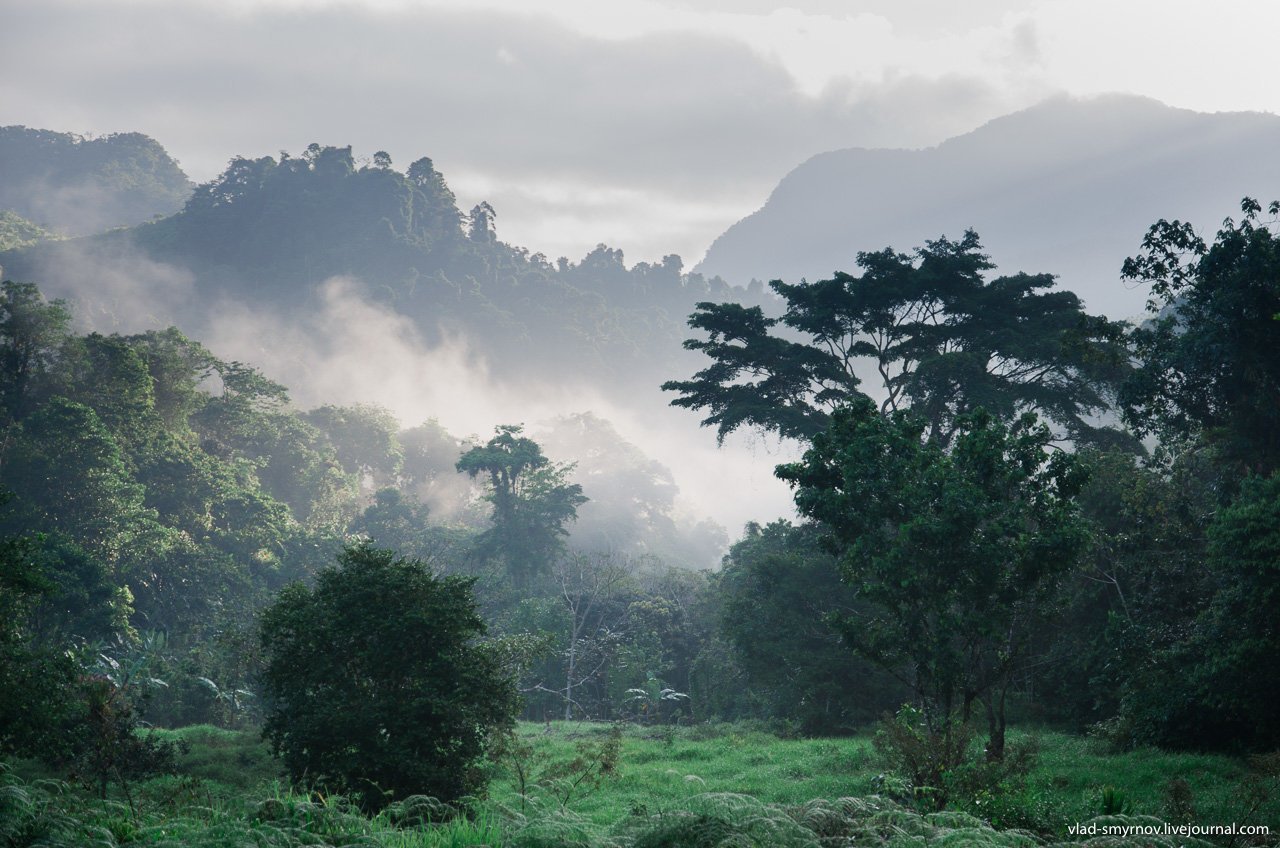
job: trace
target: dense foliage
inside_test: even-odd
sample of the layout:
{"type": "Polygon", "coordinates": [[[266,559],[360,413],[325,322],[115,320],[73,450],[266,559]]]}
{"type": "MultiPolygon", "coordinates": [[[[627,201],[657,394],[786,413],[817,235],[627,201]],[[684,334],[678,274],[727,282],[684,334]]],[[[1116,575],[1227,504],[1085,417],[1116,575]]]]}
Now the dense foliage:
{"type": "Polygon", "coordinates": [[[838,566],[793,542],[789,556],[807,561],[789,572],[796,580],[812,581],[811,568],[842,575],[865,608],[843,616],[848,644],[911,685],[930,734],[956,715],[965,722],[974,701],[988,707],[988,754],[1000,756],[1006,706],[1091,726],[1120,746],[1147,742],[1186,747],[1258,748],[1279,739],[1270,684],[1248,671],[1280,648],[1273,627],[1258,613],[1272,593],[1271,506],[1274,459],[1277,320],[1275,238],[1259,204],[1246,198],[1240,223],[1228,220],[1211,244],[1184,222],[1157,222],[1124,276],[1152,284],[1151,321],[1132,329],[1084,315],[1071,294],[1036,293],[1052,280],[1021,275],[982,282],[987,264],[972,233],[959,243],[940,239],[910,257],[887,250],[858,257],[863,272],[810,284],[771,284],[789,307],[779,319],[737,303],[700,304],[689,324],[707,335],[685,343],[713,360],[691,380],[668,382],[678,405],[703,410],[721,438],[742,426],[772,431],[809,445],[804,460],[778,469],[796,488],[797,507],[830,539],[838,566]],[[860,377],[877,373],[876,401],[862,394],[860,377]],[[1149,458],[1134,436],[1157,437],[1149,458]],[[1122,414],[1133,434],[1104,422],[1122,414]],[[1063,438],[1075,454],[1051,444],[1063,438]]]}
{"type": "Polygon", "coordinates": [[[264,732],[295,780],[356,796],[367,809],[413,795],[425,795],[451,802],[484,788],[478,768],[490,739],[510,725],[518,703],[514,686],[494,654],[476,641],[486,632],[471,592],[472,580],[456,576],[438,577],[419,561],[397,559],[393,553],[365,546],[344,550],[337,567],[321,570],[312,589],[293,583],[263,615],[262,636],[265,659],[263,678],[268,707],[264,732]]]}
{"type": "Polygon", "coordinates": [[[1122,399],[1126,417],[1140,433],[1155,433],[1166,443],[1201,438],[1242,469],[1266,475],[1280,467],[1280,358],[1275,345],[1277,320],[1280,315],[1280,239],[1270,230],[1280,212],[1280,203],[1270,204],[1271,222],[1260,221],[1261,205],[1246,197],[1239,223],[1228,219],[1210,245],[1188,223],[1159,221],[1143,240],[1143,252],[1125,262],[1125,277],[1151,285],[1151,321],[1131,334],[1141,366],[1130,381],[1122,399]]]}
{"type": "Polygon", "coordinates": [[[733,650],[719,661],[737,660],[746,688],[735,700],[720,694],[725,714],[763,715],[794,723],[805,734],[826,735],[853,732],[895,708],[910,695],[909,689],[883,669],[850,650],[838,624],[858,612],[866,613],[870,609],[856,587],[841,580],[836,559],[822,547],[817,528],[810,524],[795,526],[779,521],[765,527],[749,526],[743,539],[732,547],[717,578],[715,590],[720,606],[719,629],[733,650]]]}
{"type": "MultiPolygon", "coordinates": [[[[602,246],[578,263],[552,262],[499,241],[497,211],[481,202],[466,216],[429,159],[397,172],[384,153],[358,164],[349,149],[312,146],[300,157],[237,159],[172,218],[89,242],[43,242],[4,254],[7,263],[125,242],[194,273],[193,315],[225,295],[278,313],[316,309],[332,274],[355,275],[354,290],[432,343],[459,329],[511,380],[569,376],[621,396],[681,371],[674,316],[694,308],[688,349],[712,361],[691,378],[665,384],[723,436],[750,427],[798,441],[806,453],[776,472],[793,487],[800,523],[750,524],[715,574],[690,570],[724,548],[719,531],[678,511],[673,475],[590,413],[561,418],[536,431],[501,424],[487,441],[454,437],[434,419],[411,427],[374,405],[293,407],[286,388],[245,363],[226,360],[175,328],[129,334],[77,333],[68,306],[25,282],[0,285],[0,485],[13,494],[0,504],[0,750],[37,758],[105,794],[173,766],[175,753],[139,728],[197,722],[265,729],[293,780],[345,793],[364,807],[435,816],[419,792],[450,800],[476,794],[503,768],[518,772],[522,811],[540,786],[560,805],[614,773],[622,744],[583,742],[569,763],[541,766],[531,745],[505,733],[513,718],[627,720],[646,727],[753,718],[784,734],[852,734],[885,713],[876,738],[881,790],[919,807],[963,806],[993,821],[1035,820],[1025,793],[1035,747],[1006,745],[1006,725],[1027,716],[1091,730],[1106,745],[1259,751],[1280,743],[1279,692],[1263,670],[1280,649],[1275,617],[1280,537],[1275,361],[1280,250],[1257,202],[1207,242],[1187,224],[1158,222],[1123,273],[1152,285],[1151,321],[1135,329],[1090,315],[1047,274],[994,277],[976,235],[859,255],[860,274],[739,290],[683,272],[678,258],[625,268],[620,253],[602,246]]],[[[619,839],[673,845],[698,833],[745,834],[718,807],[643,825],[619,839]]],[[[761,833],[807,839],[805,819],[759,809],[761,833]]]]}
{"type": "MultiPolygon", "coordinates": [[[[133,225],[179,210],[191,191],[192,186],[176,162],[154,139],[139,133],[119,133],[95,138],[17,126],[0,127],[0,208],[55,231],[75,235],[94,233],[112,227],[133,225]]],[[[2,249],[23,246],[9,242],[2,249]]]]}
{"type": "Polygon", "coordinates": [[[801,462],[779,467],[778,475],[794,485],[798,510],[827,528],[840,555],[839,567],[871,608],[842,618],[841,627],[858,652],[889,670],[905,669],[931,731],[945,730],[956,718],[966,723],[976,701],[985,705],[989,727],[988,755],[997,760],[1003,756],[1008,690],[1028,661],[1027,647],[1054,598],[1059,578],[1073,566],[1086,538],[1072,503],[1082,480],[1069,454],[1045,452],[1050,433],[1027,415],[1008,428],[981,411],[958,421],[951,451],[921,438],[926,423],[910,414],[880,415],[868,401],[837,411],[830,428],[817,436],[801,462]]]}
{"type": "Polygon", "coordinates": [[[1090,420],[1105,410],[1128,363],[1120,326],[1086,313],[1074,293],[1050,290],[1055,283],[1051,274],[1003,276],[987,281],[982,274],[994,267],[981,250],[978,236],[970,230],[958,243],[941,237],[908,256],[891,250],[858,254],[861,277],[843,273],[813,284],[769,283],[786,305],[781,317],[768,318],[762,309],[733,303],[700,303],[688,324],[708,337],[684,342],[687,348],[705,353],[713,363],[689,380],[666,382],[662,388],[681,394],[671,404],[707,412],[703,425],[716,427],[720,439],[742,426],[765,429],[793,439],[809,439],[829,425],[832,411],[860,396],[863,375],[874,372],[878,383],[871,390],[885,412],[912,408],[924,423],[930,439],[949,444],[962,417],[980,407],[1006,420],[1031,410],[1061,428],[1063,437],[1078,443],[1126,444],[1125,435],[1090,420]]]}

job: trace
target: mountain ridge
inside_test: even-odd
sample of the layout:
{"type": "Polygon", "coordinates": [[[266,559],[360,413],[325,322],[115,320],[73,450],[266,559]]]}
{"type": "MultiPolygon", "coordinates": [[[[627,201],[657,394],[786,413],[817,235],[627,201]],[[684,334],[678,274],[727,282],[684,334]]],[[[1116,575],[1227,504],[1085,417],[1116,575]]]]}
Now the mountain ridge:
{"type": "Polygon", "coordinates": [[[1140,313],[1146,295],[1120,285],[1119,266],[1138,246],[1147,227],[1162,217],[1214,223],[1238,211],[1241,196],[1280,192],[1280,163],[1267,161],[1266,153],[1280,145],[1280,116],[1254,112],[1200,113],[1129,95],[1108,95],[1094,98],[1057,97],[997,119],[932,147],[916,149],[850,148],[819,153],[797,166],[775,188],[763,206],[718,236],[695,270],[740,284],[750,279],[818,279],[853,266],[856,253],[891,246],[903,252],[944,234],[953,237],[974,228],[1002,272],[1057,273],[1061,285],[1080,294],[1092,309],[1121,319],[1140,313]]]}

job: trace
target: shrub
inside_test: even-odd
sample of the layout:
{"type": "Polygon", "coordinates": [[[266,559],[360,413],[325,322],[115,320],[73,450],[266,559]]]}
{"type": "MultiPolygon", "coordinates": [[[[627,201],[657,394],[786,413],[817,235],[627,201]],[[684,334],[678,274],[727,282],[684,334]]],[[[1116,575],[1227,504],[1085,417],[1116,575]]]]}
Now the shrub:
{"type": "MultiPolygon", "coordinates": [[[[910,801],[922,810],[939,810],[956,801],[989,819],[1002,818],[1024,826],[1039,815],[1008,812],[1020,806],[1014,799],[1026,796],[1026,777],[1034,767],[1038,756],[1039,742],[1033,737],[1019,739],[1005,747],[1003,758],[993,759],[977,746],[973,727],[954,718],[947,722],[930,725],[921,711],[905,705],[896,715],[881,722],[872,743],[879,759],[890,774],[877,778],[878,790],[890,796],[910,801]],[[1005,810],[1002,816],[994,810],[1005,810]]],[[[1033,802],[1031,808],[1043,806],[1033,802]]]]}
{"type": "Polygon", "coordinates": [[[918,805],[925,809],[942,809],[946,804],[953,773],[969,759],[974,735],[972,727],[953,719],[948,719],[939,726],[930,725],[921,711],[911,706],[903,706],[894,717],[887,717],[880,722],[872,743],[879,758],[888,771],[906,781],[908,790],[918,805]]]}
{"type": "Polygon", "coordinates": [[[448,802],[483,790],[482,760],[492,735],[512,725],[518,704],[517,691],[494,654],[476,642],[484,631],[472,592],[473,579],[453,576],[436,577],[420,561],[397,558],[392,552],[361,545],[345,550],[337,567],[320,572],[314,590],[295,583],[264,613],[262,635],[267,664],[263,682],[269,705],[264,733],[296,782],[307,780],[350,795],[368,810],[382,807],[391,799],[424,794],[448,802]]]}

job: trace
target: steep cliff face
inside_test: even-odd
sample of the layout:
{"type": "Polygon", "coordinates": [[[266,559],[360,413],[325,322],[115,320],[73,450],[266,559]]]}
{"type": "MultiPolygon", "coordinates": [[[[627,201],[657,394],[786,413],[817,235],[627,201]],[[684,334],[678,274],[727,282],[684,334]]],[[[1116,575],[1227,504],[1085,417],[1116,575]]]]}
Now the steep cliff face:
{"type": "Polygon", "coordinates": [[[1082,295],[1089,309],[1123,319],[1141,312],[1147,292],[1123,285],[1118,274],[1124,258],[1136,251],[1147,228],[1159,218],[1212,221],[1237,213],[1242,196],[1280,197],[1280,116],[1257,113],[1200,113],[1172,108],[1145,98],[1118,95],[1086,99],[1058,98],[990,122],[967,134],[923,150],[848,149],[819,154],[798,167],[781,182],[761,209],[737,223],[716,240],[697,270],[741,284],[751,279],[819,279],[852,266],[857,252],[891,246],[903,252],[943,234],[957,238],[967,227],[977,230],[1001,271],[1051,272],[1060,276],[1060,284],[1082,295]]]}

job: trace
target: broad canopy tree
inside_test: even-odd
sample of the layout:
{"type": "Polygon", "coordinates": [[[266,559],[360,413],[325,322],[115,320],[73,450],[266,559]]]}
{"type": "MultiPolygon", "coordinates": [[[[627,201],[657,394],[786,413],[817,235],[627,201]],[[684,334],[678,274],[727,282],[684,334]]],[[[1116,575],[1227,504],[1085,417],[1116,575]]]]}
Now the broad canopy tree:
{"type": "Polygon", "coordinates": [[[863,606],[840,620],[846,639],[857,651],[912,685],[932,732],[948,735],[956,719],[968,722],[976,703],[985,706],[990,732],[989,757],[1003,756],[1006,696],[1025,660],[1031,635],[1054,598],[1059,579],[1075,562],[1087,538],[1073,502],[1084,476],[1070,454],[1050,452],[1053,440],[1137,449],[1133,438],[1098,421],[1130,367],[1123,326],[1085,313],[1075,294],[1054,291],[1051,274],[983,277],[994,267],[971,230],[959,242],[941,238],[908,255],[888,250],[857,255],[861,276],[842,273],[814,284],[770,283],[786,308],[778,319],[756,307],[701,303],[689,323],[708,337],[685,342],[714,361],[692,379],[663,385],[681,395],[671,404],[704,411],[721,438],[746,425],[810,444],[802,461],[779,467],[776,474],[794,487],[798,511],[825,529],[842,574],[863,606]],[[878,376],[877,402],[861,389],[866,374],[878,376]]]}
{"type": "Polygon", "coordinates": [[[994,267],[971,230],[959,242],[941,238],[908,255],[889,250],[857,254],[861,277],[838,271],[833,278],[810,284],[769,283],[786,308],[779,318],[769,318],[760,307],[700,302],[688,323],[708,337],[685,341],[685,348],[705,352],[714,361],[690,380],[665,382],[663,389],[680,393],[671,405],[705,411],[704,426],[715,426],[720,440],[744,425],[806,442],[830,424],[832,411],[862,395],[862,376],[876,374],[883,413],[912,407],[923,419],[926,437],[946,445],[953,439],[960,417],[980,407],[1006,421],[1033,410],[1061,429],[1060,436],[1076,443],[1132,444],[1124,434],[1097,421],[1129,366],[1122,325],[1086,313],[1073,292],[1051,290],[1055,279],[1049,274],[1003,276],[987,281],[983,275],[994,267]]]}

